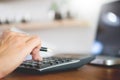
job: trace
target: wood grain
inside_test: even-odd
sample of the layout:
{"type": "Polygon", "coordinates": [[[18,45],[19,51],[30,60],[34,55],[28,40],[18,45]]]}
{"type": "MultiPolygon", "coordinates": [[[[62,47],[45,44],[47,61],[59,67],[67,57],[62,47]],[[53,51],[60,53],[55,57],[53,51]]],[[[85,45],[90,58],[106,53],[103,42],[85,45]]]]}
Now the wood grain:
{"type": "Polygon", "coordinates": [[[84,66],[76,70],[65,71],[61,72],[51,73],[41,75],[39,74],[30,74],[20,73],[16,72],[16,71],[7,76],[3,79],[1,80],[120,80],[120,69],[118,68],[105,67],[101,66],[87,65],[84,66]]]}

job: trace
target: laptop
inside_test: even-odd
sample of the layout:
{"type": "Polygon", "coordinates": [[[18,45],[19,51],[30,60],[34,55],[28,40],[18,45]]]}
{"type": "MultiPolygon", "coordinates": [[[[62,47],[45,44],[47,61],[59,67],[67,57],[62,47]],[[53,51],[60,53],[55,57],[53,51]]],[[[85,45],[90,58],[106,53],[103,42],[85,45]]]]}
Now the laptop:
{"type": "Polygon", "coordinates": [[[102,6],[99,18],[98,25],[97,33],[95,42],[94,43],[93,49],[92,53],[96,55],[97,55],[96,59],[90,63],[100,65],[111,66],[120,65],[120,1],[115,1],[113,2],[112,2],[105,4],[102,6]]]}

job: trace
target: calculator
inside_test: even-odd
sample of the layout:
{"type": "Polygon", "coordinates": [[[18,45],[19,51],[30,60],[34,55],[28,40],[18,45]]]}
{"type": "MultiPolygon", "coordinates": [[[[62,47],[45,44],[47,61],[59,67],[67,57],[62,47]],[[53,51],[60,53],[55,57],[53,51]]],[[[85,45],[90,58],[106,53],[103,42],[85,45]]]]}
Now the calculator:
{"type": "Polygon", "coordinates": [[[43,58],[43,61],[39,61],[29,60],[24,61],[17,69],[17,70],[25,72],[34,73],[46,73],[50,72],[63,71],[74,69],[75,69],[79,68],[88,63],[94,59],[95,59],[95,56],[92,55],[90,56],[78,57],[80,56],[74,57],[76,56],[71,57],[67,55],[68,56],[64,55],[62,56],[55,56],[43,58]]]}

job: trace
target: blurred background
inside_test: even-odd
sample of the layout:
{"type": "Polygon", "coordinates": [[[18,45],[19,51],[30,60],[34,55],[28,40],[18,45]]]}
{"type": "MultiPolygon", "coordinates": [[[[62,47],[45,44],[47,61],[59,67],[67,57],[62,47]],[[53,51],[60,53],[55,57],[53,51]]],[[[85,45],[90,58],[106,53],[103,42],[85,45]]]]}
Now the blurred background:
{"type": "Polygon", "coordinates": [[[46,46],[52,49],[53,49],[53,54],[56,53],[73,53],[86,54],[91,53],[92,49],[93,43],[94,42],[97,29],[98,19],[100,11],[102,5],[109,2],[116,1],[114,0],[0,0],[0,31],[4,31],[3,30],[8,28],[15,27],[21,30],[30,34],[34,34],[40,36],[40,37],[42,40],[42,46],[46,46]]]}

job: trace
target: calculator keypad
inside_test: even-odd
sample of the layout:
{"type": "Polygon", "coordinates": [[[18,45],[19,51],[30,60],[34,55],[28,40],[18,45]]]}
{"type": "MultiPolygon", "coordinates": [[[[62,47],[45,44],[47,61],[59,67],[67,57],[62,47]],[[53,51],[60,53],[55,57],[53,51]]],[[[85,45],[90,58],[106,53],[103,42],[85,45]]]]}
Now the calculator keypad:
{"type": "Polygon", "coordinates": [[[63,58],[55,57],[49,57],[47,58],[43,58],[43,61],[39,61],[29,60],[23,62],[19,67],[20,68],[26,68],[30,69],[28,68],[33,69],[40,69],[45,68],[51,66],[60,64],[70,62],[74,60],[76,60],[78,59],[66,58],[61,57],[63,58]]]}

